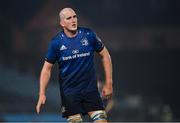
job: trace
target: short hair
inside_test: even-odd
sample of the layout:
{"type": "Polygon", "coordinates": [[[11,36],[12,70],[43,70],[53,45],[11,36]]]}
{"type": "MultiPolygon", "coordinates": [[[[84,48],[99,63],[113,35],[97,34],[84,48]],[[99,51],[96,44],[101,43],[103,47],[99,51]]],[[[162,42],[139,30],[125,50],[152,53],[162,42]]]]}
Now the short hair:
{"type": "Polygon", "coordinates": [[[71,8],[63,8],[59,13],[59,17],[60,21],[64,19],[65,17],[64,12],[67,11],[75,11],[71,8]]]}

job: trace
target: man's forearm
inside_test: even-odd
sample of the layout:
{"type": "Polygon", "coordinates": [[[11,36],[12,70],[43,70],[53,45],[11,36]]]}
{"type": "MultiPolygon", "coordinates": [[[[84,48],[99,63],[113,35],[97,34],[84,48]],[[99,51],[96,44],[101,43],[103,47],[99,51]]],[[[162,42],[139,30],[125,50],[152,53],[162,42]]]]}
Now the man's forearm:
{"type": "Polygon", "coordinates": [[[105,54],[102,58],[102,61],[105,73],[106,84],[112,84],[112,65],[111,58],[107,50],[106,51],[106,56],[105,54]]]}
{"type": "Polygon", "coordinates": [[[39,95],[43,94],[44,96],[45,94],[45,92],[50,78],[51,74],[51,72],[47,70],[43,69],[42,68],[40,79],[40,88],[39,95]]]}
{"type": "Polygon", "coordinates": [[[110,83],[108,84],[112,84],[112,65],[110,57],[108,59],[106,56],[103,60],[103,64],[105,73],[105,77],[107,84],[110,83]]]}

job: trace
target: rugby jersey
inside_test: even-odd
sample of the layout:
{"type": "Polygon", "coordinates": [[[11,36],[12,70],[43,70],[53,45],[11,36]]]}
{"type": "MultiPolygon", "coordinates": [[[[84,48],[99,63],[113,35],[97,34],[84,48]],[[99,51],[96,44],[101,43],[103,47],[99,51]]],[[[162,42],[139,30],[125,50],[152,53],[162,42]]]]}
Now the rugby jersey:
{"type": "Polygon", "coordinates": [[[67,37],[64,32],[64,31],[59,32],[55,37],[53,37],[49,45],[48,52],[47,52],[45,60],[50,63],[54,64],[56,61],[59,65],[59,82],[61,93],[68,95],[74,94],[83,93],[94,91],[97,91],[97,80],[95,71],[93,57],[94,59],[94,52],[99,52],[103,50],[104,46],[99,37],[90,29],[82,27],[78,27],[77,32],[78,32],[76,36],[72,38],[67,37]]]}

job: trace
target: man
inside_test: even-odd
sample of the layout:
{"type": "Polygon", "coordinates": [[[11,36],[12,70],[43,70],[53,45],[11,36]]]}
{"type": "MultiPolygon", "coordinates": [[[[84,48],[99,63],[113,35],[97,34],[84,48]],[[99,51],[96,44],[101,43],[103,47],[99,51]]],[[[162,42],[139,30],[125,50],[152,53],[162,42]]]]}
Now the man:
{"type": "Polygon", "coordinates": [[[94,32],[87,28],[78,27],[77,16],[74,10],[70,8],[64,8],[59,12],[60,20],[60,25],[62,26],[63,30],[54,37],[50,43],[48,53],[47,53],[40,77],[40,83],[39,98],[36,109],[39,114],[41,105],[45,104],[46,98],[45,93],[48,82],[50,78],[51,72],[52,67],[55,62],[58,62],[59,66],[59,78],[61,97],[62,105],[61,110],[62,108],[62,116],[66,118],[70,122],[82,122],[81,114],[88,114],[94,122],[107,122],[106,115],[103,104],[98,91],[97,85],[97,81],[95,73],[94,65],[93,60],[95,50],[101,57],[105,73],[105,79],[106,81],[102,91],[103,97],[107,99],[111,98],[113,90],[112,85],[112,69],[111,58],[106,48],[94,32]]]}

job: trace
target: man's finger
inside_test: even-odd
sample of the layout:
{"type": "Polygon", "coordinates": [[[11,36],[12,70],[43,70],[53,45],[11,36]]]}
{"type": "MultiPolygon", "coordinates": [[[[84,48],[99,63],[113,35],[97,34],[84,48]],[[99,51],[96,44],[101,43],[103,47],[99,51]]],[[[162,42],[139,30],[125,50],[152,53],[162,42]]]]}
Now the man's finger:
{"type": "Polygon", "coordinates": [[[38,103],[36,107],[37,114],[39,114],[41,105],[38,101],[38,103]]]}
{"type": "Polygon", "coordinates": [[[107,95],[107,99],[110,99],[112,96],[113,95],[107,95]]]}
{"type": "Polygon", "coordinates": [[[39,114],[40,110],[39,106],[37,106],[36,109],[37,114],[39,114]]]}
{"type": "Polygon", "coordinates": [[[111,99],[112,98],[112,94],[107,94],[109,95],[104,95],[104,99],[111,99]]]}

